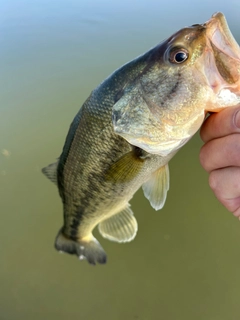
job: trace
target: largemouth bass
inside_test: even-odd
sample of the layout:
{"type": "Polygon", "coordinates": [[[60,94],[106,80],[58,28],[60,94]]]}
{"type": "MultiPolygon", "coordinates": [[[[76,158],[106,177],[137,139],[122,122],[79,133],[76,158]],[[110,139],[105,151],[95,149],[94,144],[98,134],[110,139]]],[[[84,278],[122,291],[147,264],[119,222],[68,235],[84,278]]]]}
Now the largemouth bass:
{"type": "Polygon", "coordinates": [[[116,71],[104,81],[92,92],[75,117],[71,125],[61,154],[57,162],[43,169],[43,173],[57,185],[63,203],[64,223],[56,238],[55,245],[57,250],[77,255],[80,260],[85,259],[91,264],[106,263],[106,253],[92,234],[93,229],[98,225],[100,233],[103,237],[116,242],[130,242],[137,234],[137,221],[130,208],[129,201],[141,186],[152,207],[159,211],[164,205],[169,187],[169,175],[168,162],[176,153],[194,134],[200,128],[207,111],[217,112],[226,107],[240,103],[240,49],[229,29],[223,14],[217,13],[212,16],[210,20],[203,24],[197,24],[180,30],[158,45],[116,71]]]}

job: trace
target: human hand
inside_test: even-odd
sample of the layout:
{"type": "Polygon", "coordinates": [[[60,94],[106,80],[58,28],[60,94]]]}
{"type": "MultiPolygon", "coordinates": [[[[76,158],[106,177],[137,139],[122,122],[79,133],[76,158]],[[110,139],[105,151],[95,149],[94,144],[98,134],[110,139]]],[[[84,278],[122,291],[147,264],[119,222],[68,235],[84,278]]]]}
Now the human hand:
{"type": "Polygon", "coordinates": [[[200,133],[202,139],[205,143],[201,149],[200,154],[200,162],[203,167],[209,174],[209,184],[218,200],[231,212],[240,219],[240,104],[236,107],[230,107],[223,110],[221,112],[212,114],[206,119],[201,128],[200,133]]]}

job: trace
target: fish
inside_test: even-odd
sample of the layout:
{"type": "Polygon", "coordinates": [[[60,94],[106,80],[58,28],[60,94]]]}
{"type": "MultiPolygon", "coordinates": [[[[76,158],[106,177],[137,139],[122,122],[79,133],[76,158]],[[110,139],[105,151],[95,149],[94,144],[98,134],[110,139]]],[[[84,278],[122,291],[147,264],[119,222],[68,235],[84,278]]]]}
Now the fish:
{"type": "Polygon", "coordinates": [[[75,255],[81,260],[87,260],[91,265],[107,263],[107,256],[103,248],[92,232],[96,226],[103,237],[115,242],[124,243],[132,241],[137,234],[138,224],[129,203],[136,191],[142,186],[145,196],[156,211],[164,206],[169,188],[169,161],[177,152],[198,130],[203,122],[207,112],[218,112],[227,107],[234,106],[240,102],[240,49],[229,28],[224,15],[218,11],[207,22],[183,28],[145,53],[116,70],[93,91],[84,103],[71,123],[62,152],[58,160],[41,170],[57,186],[63,205],[63,225],[56,237],[55,248],[59,251],[75,255]]]}

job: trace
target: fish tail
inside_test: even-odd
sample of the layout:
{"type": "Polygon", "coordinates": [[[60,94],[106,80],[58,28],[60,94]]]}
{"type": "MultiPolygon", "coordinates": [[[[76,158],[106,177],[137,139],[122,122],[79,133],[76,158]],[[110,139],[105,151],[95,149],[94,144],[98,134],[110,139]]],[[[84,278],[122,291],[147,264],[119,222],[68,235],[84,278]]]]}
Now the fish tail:
{"type": "Polygon", "coordinates": [[[91,236],[88,240],[80,240],[76,241],[71,239],[65,235],[64,234],[62,229],[61,229],[58,234],[55,241],[55,248],[59,251],[71,254],[74,254],[78,256],[79,260],[83,260],[85,259],[91,264],[95,266],[97,262],[101,264],[105,264],[107,260],[107,256],[104,250],[100,244],[95,237],[91,236]]]}

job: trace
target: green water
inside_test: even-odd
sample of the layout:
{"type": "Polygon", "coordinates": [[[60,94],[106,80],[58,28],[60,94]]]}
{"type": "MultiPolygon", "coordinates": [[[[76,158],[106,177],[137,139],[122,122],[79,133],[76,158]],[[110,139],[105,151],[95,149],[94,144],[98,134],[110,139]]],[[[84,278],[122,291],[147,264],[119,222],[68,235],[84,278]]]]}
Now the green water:
{"type": "Polygon", "coordinates": [[[237,320],[240,316],[240,224],[214,197],[208,185],[208,177],[199,164],[198,154],[202,144],[197,134],[177,155],[170,163],[171,185],[166,205],[160,212],[154,212],[140,190],[135,196],[131,204],[139,224],[139,231],[135,240],[128,244],[116,244],[103,239],[95,232],[108,255],[108,265],[93,267],[74,257],[57,253],[53,247],[54,238],[62,224],[62,205],[56,189],[40,172],[40,168],[52,162],[60,154],[70,122],[92,89],[115,69],[153,46],[183,26],[205,22],[215,11],[222,11],[226,16],[233,34],[240,44],[239,18],[240,10],[239,0],[221,1],[167,1],[141,0],[103,1],[92,0],[46,1],[16,1],[0,1],[0,200],[0,251],[1,255],[0,274],[0,320],[42,320],[91,319],[118,320],[237,320]]]}

